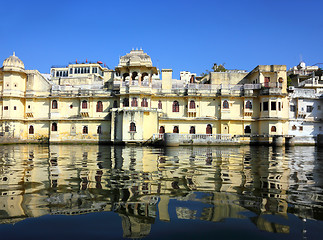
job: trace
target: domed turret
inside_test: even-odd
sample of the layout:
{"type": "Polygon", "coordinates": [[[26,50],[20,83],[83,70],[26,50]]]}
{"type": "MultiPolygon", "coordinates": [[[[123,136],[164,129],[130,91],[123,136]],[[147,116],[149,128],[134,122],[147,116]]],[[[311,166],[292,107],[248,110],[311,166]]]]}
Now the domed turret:
{"type": "Polygon", "coordinates": [[[12,56],[9,57],[3,61],[3,70],[9,70],[20,71],[24,71],[24,63],[16,56],[15,55],[15,51],[12,56]]]}
{"type": "Polygon", "coordinates": [[[305,69],[306,67],[306,66],[305,62],[301,61],[298,66],[299,69],[305,69]]]}
{"type": "Polygon", "coordinates": [[[131,52],[124,56],[120,57],[120,59],[118,67],[129,66],[141,66],[152,67],[152,62],[150,56],[149,56],[141,50],[132,50],[131,52]]]}

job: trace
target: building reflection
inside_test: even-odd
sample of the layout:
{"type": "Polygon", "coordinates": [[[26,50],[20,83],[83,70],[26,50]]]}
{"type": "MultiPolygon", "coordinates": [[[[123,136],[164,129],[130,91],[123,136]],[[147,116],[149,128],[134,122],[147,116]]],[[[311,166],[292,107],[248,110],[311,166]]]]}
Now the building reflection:
{"type": "Polygon", "coordinates": [[[322,194],[318,191],[308,192],[306,188],[315,189],[317,183],[322,182],[321,170],[317,169],[315,156],[308,156],[307,161],[312,161],[305,171],[299,167],[304,159],[297,159],[297,149],[293,151],[283,148],[259,147],[184,147],[161,149],[140,147],[91,145],[52,145],[48,146],[32,145],[17,145],[0,149],[0,171],[1,175],[0,188],[0,222],[4,224],[17,222],[30,217],[36,217],[48,214],[78,215],[92,212],[111,211],[120,215],[125,238],[141,238],[148,235],[157,217],[162,221],[172,221],[170,212],[174,212],[177,219],[190,219],[217,222],[230,218],[250,219],[259,229],[271,232],[290,233],[289,226],[271,222],[267,216],[273,215],[286,219],[291,211],[301,218],[321,219],[322,194]],[[289,203],[293,203],[293,208],[289,208],[289,203]]]}

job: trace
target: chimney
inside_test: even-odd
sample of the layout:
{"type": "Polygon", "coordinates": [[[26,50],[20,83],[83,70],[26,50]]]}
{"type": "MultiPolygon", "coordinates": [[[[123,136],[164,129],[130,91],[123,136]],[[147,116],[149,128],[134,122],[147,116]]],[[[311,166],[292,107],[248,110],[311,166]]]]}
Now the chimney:
{"type": "Polygon", "coordinates": [[[162,69],[162,89],[172,89],[172,69],[162,69]]]}

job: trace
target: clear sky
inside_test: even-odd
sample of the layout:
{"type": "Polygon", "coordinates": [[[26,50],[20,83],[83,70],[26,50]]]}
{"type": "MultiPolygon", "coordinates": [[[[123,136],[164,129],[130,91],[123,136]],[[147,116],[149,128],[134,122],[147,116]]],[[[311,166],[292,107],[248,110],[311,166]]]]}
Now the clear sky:
{"type": "Polygon", "coordinates": [[[148,1],[133,0],[105,1],[77,1],[59,0],[53,1],[19,0],[14,1],[1,1],[0,10],[0,63],[15,51],[17,56],[24,62],[26,69],[37,69],[43,73],[49,73],[51,65],[66,65],[76,59],[80,62],[87,60],[104,62],[111,68],[117,66],[120,56],[124,55],[134,48],[141,48],[151,56],[154,65],[161,69],[171,67],[174,71],[173,78],[179,78],[179,72],[183,70],[194,72],[198,74],[210,70],[214,63],[225,63],[225,67],[229,69],[244,69],[249,71],[261,64],[284,64],[289,68],[299,63],[301,57],[309,65],[323,62],[323,0],[240,0],[210,1],[203,0],[189,1],[176,0],[148,1]]]}

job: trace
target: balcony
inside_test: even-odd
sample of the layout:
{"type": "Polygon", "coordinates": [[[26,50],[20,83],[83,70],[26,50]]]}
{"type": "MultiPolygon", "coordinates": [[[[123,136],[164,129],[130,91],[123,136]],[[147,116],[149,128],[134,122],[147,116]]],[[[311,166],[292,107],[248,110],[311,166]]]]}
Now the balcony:
{"type": "Polygon", "coordinates": [[[261,90],[260,93],[262,95],[282,95],[282,89],[280,88],[265,88],[261,90]]]}
{"type": "Polygon", "coordinates": [[[298,87],[323,87],[323,81],[319,81],[318,78],[310,78],[312,79],[308,79],[303,81],[298,84],[298,87]]]}

